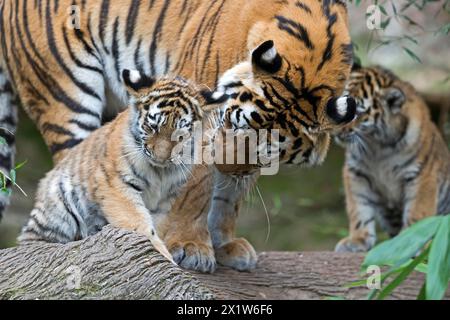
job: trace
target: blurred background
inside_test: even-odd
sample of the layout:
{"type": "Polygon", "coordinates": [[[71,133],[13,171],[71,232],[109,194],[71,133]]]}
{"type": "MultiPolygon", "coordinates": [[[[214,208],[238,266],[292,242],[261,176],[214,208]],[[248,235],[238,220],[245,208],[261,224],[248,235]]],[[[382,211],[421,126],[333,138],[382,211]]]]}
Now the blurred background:
{"type": "MultiPolygon", "coordinates": [[[[240,214],[238,235],[247,237],[259,251],[276,250],[332,250],[337,241],[347,235],[347,223],[341,175],[344,161],[344,150],[334,144],[324,165],[313,169],[283,168],[277,176],[260,178],[257,189],[250,193],[240,214]]],[[[433,103],[433,119],[443,119],[439,108],[445,106],[449,107],[450,96],[450,0],[430,1],[394,0],[396,1],[378,1],[381,18],[380,30],[369,30],[366,21],[367,7],[376,1],[350,1],[349,8],[351,30],[357,53],[363,64],[379,64],[391,69],[404,79],[410,81],[420,91],[426,94],[433,103]]],[[[17,190],[13,191],[12,204],[6,211],[5,216],[0,226],[0,248],[15,246],[15,240],[33,205],[34,197],[38,182],[52,166],[50,156],[39,134],[27,116],[21,111],[19,128],[17,136],[17,164],[27,159],[27,164],[18,171],[17,182],[27,192],[27,198],[17,190]]],[[[445,123],[446,136],[450,135],[449,126],[445,123]]]]}

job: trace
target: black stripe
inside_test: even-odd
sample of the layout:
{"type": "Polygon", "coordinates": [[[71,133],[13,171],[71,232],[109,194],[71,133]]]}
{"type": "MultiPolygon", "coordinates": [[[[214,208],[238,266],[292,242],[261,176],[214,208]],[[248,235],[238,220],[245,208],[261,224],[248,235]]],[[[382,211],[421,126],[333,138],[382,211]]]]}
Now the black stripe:
{"type": "Polygon", "coordinates": [[[76,223],[77,227],[75,239],[80,238],[81,226],[81,222],[78,218],[76,214],[71,210],[70,206],[66,197],[69,193],[65,190],[62,182],[60,182],[59,185],[60,199],[62,202],[67,213],[71,214],[70,215],[76,223]]]}
{"type": "Polygon", "coordinates": [[[105,34],[108,22],[109,17],[109,13],[110,1],[108,0],[103,0],[101,6],[99,28],[99,35],[104,49],[107,54],[109,54],[109,51],[105,43],[105,34]]]}
{"type": "Polygon", "coordinates": [[[103,70],[99,68],[85,64],[76,57],[74,52],[73,51],[68,38],[67,30],[65,26],[63,26],[63,37],[66,47],[67,50],[70,56],[70,57],[76,65],[80,68],[86,69],[101,74],[99,75],[103,75],[103,70]]]}
{"type": "Polygon", "coordinates": [[[74,147],[83,141],[82,139],[70,139],[62,143],[55,143],[50,146],[50,152],[54,155],[59,152],[64,150],[69,149],[74,147]]]}
{"type": "Polygon", "coordinates": [[[312,12],[310,8],[305,4],[299,1],[297,1],[295,5],[299,8],[305,11],[306,13],[311,14],[312,14],[312,12]]]}
{"type": "Polygon", "coordinates": [[[311,50],[314,50],[315,47],[310,38],[308,32],[304,26],[299,23],[280,15],[276,15],[275,18],[278,22],[278,29],[285,31],[300,41],[303,42],[306,47],[311,50]]]}
{"type": "Polygon", "coordinates": [[[164,0],[164,5],[159,15],[154,28],[152,36],[152,41],[150,47],[150,60],[151,74],[154,75],[156,74],[155,60],[156,58],[157,49],[157,45],[160,39],[163,26],[165,17],[169,6],[170,4],[170,0],[166,0],[165,2],[164,0]]]}
{"type": "MultiPolygon", "coordinates": [[[[208,44],[206,49],[206,53],[202,60],[203,60],[203,63],[201,68],[197,68],[199,71],[198,75],[196,79],[199,80],[201,79],[201,76],[205,75],[206,68],[207,64],[210,60],[211,56],[211,49],[216,37],[217,28],[225,3],[223,0],[221,4],[212,18],[212,29],[209,34],[209,39],[207,42],[208,44]]],[[[197,59],[199,59],[200,54],[197,54],[197,59]]]]}
{"type": "MultiPolygon", "coordinates": [[[[20,43],[22,48],[22,52],[25,54],[27,61],[33,70],[35,74],[38,78],[44,85],[49,91],[54,99],[61,103],[72,111],[77,113],[81,113],[90,115],[100,119],[100,115],[82,106],[75,101],[68,97],[66,93],[61,88],[57,82],[42,68],[36,63],[31,55],[26,48],[28,48],[24,41],[22,37],[22,33],[19,27],[19,21],[18,12],[16,11],[15,23],[16,29],[20,43]]],[[[31,36],[28,29],[27,29],[29,25],[26,18],[26,13],[24,13],[24,27],[26,31],[27,36],[31,37],[28,39],[32,44],[31,36]]],[[[39,58],[37,59],[42,60],[39,53],[35,47],[31,45],[33,52],[33,56],[39,58]]],[[[15,33],[11,32],[11,36],[15,33]]]]}
{"type": "MultiPolygon", "coordinates": [[[[83,31],[82,31],[79,29],[74,29],[74,33],[77,39],[81,42],[83,46],[85,51],[90,55],[92,56],[101,64],[102,62],[99,56],[98,55],[98,50],[95,46],[94,42],[93,44],[95,48],[91,47],[91,45],[85,40],[83,31]]],[[[90,14],[89,16],[89,24],[90,22],[90,14]]],[[[92,33],[90,36],[92,37],[92,33]]]]}
{"type": "Polygon", "coordinates": [[[140,4],[140,0],[132,0],[128,14],[126,24],[126,44],[129,45],[134,35],[136,23],[139,12],[140,4]]]}
{"type": "Polygon", "coordinates": [[[141,193],[142,191],[143,193],[143,189],[138,186],[135,184],[129,181],[126,181],[122,176],[121,180],[122,178],[123,183],[127,185],[136,191],[141,193]]]}
{"type": "Polygon", "coordinates": [[[0,154],[0,165],[4,168],[8,170],[10,170],[11,169],[13,165],[12,160],[12,156],[10,154],[4,155],[1,152],[0,154]]]}
{"type": "Polygon", "coordinates": [[[227,204],[231,204],[231,200],[229,200],[229,199],[218,196],[214,196],[216,197],[213,197],[213,201],[217,201],[226,203],[227,204]]]}
{"type": "Polygon", "coordinates": [[[355,168],[349,167],[348,170],[350,172],[356,176],[357,177],[366,181],[369,187],[369,188],[373,190],[373,186],[372,181],[369,176],[364,173],[361,171],[355,168]]]}
{"type": "Polygon", "coordinates": [[[74,134],[65,128],[60,126],[56,124],[48,123],[44,123],[41,127],[41,129],[43,133],[47,133],[49,131],[62,135],[67,135],[71,137],[75,136],[74,135],[74,134]]]}
{"type": "Polygon", "coordinates": [[[99,128],[100,127],[95,125],[91,125],[78,121],[80,120],[73,119],[68,122],[76,125],[80,128],[86,131],[90,131],[92,132],[99,128]]]}
{"type": "MultiPolygon", "coordinates": [[[[4,59],[5,64],[8,70],[9,75],[11,83],[12,83],[13,87],[17,88],[14,76],[12,72],[8,57],[8,52],[7,48],[6,35],[2,34],[0,37],[3,54],[2,59],[4,59]]],[[[0,15],[0,26],[1,26],[0,30],[5,30],[5,26],[4,17],[5,12],[4,9],[5,5],[4,2],[2,8],[1,6],[0,15]]],[[[12,38],[13,32],[10,32],[12,38]]],[[[10,10],[12,14],[12,9],[10,9],[10,10]]],[[[10,26],[12,25],[10,20],[10,26]]]]}
{"type": "Polygon", "coordinates": [[[122,81],[121,76],[122,75],[120,65],[120,53],[118,39],[119,18],[118,16],[115,20],[113,28],[113,32],[112,49],[112,55],[114,59],[114,64],[118,82],[120,83],[122,81]]]}
{"type": "Polygon", "coordinates": [[[78,88],[86,94],[98,99],[100,101],[102,101],[101,97],[91,88],[84,83],[78,80],[74,75],[70,69],[65,63],[62,57],[59,52],[54,35],[53,25],[49,2],[48,0],[46,11],[46,24],[47,38],[48,44],[50,51],[56,60],[58,64],[63,70],[65,73],[78,88]]]}
{"type": "Polygon", "coordinates": [[[137,45],[134,55],[134,62],[137,70],[138,70],[142,73],[143,73],[144,65],[142,61],[141,60],[141,54],[140,54],[142,43],[142,38],[140,38],[137,45]]]}
{"type": "Polygon", "coordinates": [[[335,14],[331,14],[328,1],[324,1],[323,6],[324,15],[327,17],[328,21],[327,32],[327,36],[328,40],[327,45],[323,53],[322,60],[317,69],[318,71],[322,69],[326,62],[330,61],[332,59],[333,53],[333,48],[335,40],[335,36],[332,32],[332,28],[337,21],[337,15],[335,14]]]}
{"type": "MultiPolygon", "coordinates": [[[[67,235],[60,232],[60,230],[51,228],[47,225],[45,225],[38,220],[33,214],[30,218],[34,223],[38,229],[39,230],[36,230],[27,226],[25,232],[33,233],[39,237],[41,239],[46,241],[47,242],[54,242],[57,240],[53,238],[48,238],[54,234],[68,241],[72,241],[74,239],[70,239],[67,235]],[[49,236],[45,236],[46,233],[49,236]]],[[[40,210],[39,211],[42,215],[46,214],[40,210]]],[[[36,210],[38,209],[33,209],[36,210]]]]}
{"type": "MultiPolygon", "coordinates": [[[[3,137],[8,145],[9,146],[11,147],[15,142],[15,136],[7,131],[1,129],[0,127],[0,137],[3,137]]],[[[2,125],[2,121],[0,121],[0,126],[2,125]]]]}
{"type": "Polygon", "coordinates": [[[348,65],[353,65],[354,59],[354,57],[353,44],[351,43],[347,44],[342,44],[341,46],[342,54],[343,58],[342,58],[341,62],[348,65]]]}

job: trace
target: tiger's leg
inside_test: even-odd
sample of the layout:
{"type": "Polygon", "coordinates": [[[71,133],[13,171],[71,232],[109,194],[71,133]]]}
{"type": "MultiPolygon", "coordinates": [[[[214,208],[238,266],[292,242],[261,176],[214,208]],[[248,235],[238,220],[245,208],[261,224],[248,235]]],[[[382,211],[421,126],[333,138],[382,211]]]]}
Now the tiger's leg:
{"type": "Polygon", "coordinates": [[[184,194],[178,197],[169,214],[162,218],[155,217],[158,232],[166,244],[174,259],[181,267],[202,272],[214,272],[216,267],[216,260],[207,223],[208,213],[211,202],[211,192],[213,185],[213,178],[212,169],[202,166],[197,166],[192,173],[192,177],[185,188],[184,194]]]}
{"type": "Polygon", "coordinates": [[[347,213],[349,220],[349,236],[341,240],[337,245],[335,249],[336,252],[365,252],[371,249],[376,244],[376,223],[375,219],[376,215],[381,209],[381,203],[373,190],[369,181],[362,173],[356,173],[345,167],[344,172],[344,181],[346,196],[347,213]]]}
{"type": "MultiPolygon", "coordinates": [[[[17,126],[17,116],[18,102],[13,93],[12,87],[10,82],[7,78],[4,71],[0,66],[0,172],[3,172],[0,176],[0,188],[6,187],[7,188],[11,187],[11,183],[8,179],[4,180],[4,174],[9,175],[10,171],[14,166],[15,144],[15,134],[17,126]]],[[[0,220],[1,220],[3,212],[9,203],[9,194],[6,192],[0,192],[0,220]]]]}
{"type": "Polygon", "coordinates": [[[433,173],[429,174],[422,174],[414,181],[410,182],[406,188],[405,197],[406,201],[403,214],[403,224],[402,228],[404,229],[427,217],[436,215],[438,210],[438,181],[437,176],[433,173]]]}
{"type": "Polygon", "coordinates": [[[235,238],[236,221],[238,216],[240,206],[244,197],[257,180],[258,174],[248,177],[241,181],[216,171],[212,203],[208,217],[208,224],[216,254],[216,259],[220,264],[242,271],[246,271],[256,268],[257,256],[255,249],[245,238],[235,238]]]}
{"type": "MultiPolygon", "coordinates": [[[[171,262],[175,264],[172,257],[164,243],[159,236],[156,230],[153,219],[144,202],[140,193],[131,188],[111,188],[107,186],[105,189],[100,188],[100,198],[104,200],[101,203],[101,207],[107,221],[113,226],[131,231],[136,232],[148,238],[151,242],[155,249],[171,262]]],[[[123,183],[120,178],[113,182],[113,185],[118,186],[123,183]]]]}

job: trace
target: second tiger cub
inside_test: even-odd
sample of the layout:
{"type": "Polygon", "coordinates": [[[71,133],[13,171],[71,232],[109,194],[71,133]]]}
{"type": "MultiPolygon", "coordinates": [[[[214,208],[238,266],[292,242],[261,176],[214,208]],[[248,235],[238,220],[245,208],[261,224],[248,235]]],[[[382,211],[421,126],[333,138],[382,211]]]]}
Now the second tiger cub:
{"type": "Polygon", "coordinates": [[[437,127],[432,122],[428,108],[421,97],[411,85],[401,80],[391,72],[380,67],[357,68],[353,71],[346,87],[347,93],[357,101],[358,116],[357,120],[340,131],[336,138],[346,147],[346,162],[344,172],[344,181],[346,193],[347,212],[350,220],[350,235],[337,245],[336,251],[345,252],[367,251],[373,247],[376,241],[376,219],[390,236],[395,236],[403,229],[420,220],[433,215],[450,213],[450,152],[437,127]]]}
{"type": "Polygon", "coordinates": [[[172,261],[172,257],[157,233],[152,216],[169,212],[173,203],[187,182],[189,175],[190,164],[181,163],[180,155],[172,151],[180,142],[173,139],[174,134],[189,135],[196,121],[206,120],[202,97],[192,85],[180,78],[163,78],[157,81],[142,75],[136,71],[124,70],[123,79],[131,98],[131,106],[114,120],[96,131],[83,142],[75,148],[40,182],[35,207],[27,224],[23,229],[18,242],[40,241],[64,243],[85,238],[99,231],[107,222],[111,225],[140,233],[148,237],[156,249],[172,261]]]}

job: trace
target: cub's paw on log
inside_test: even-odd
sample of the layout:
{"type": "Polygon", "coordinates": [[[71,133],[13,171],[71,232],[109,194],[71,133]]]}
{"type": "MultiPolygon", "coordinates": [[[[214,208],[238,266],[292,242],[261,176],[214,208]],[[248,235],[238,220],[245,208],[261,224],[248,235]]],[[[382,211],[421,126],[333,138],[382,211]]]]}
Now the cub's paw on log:
{"type": "Polygon", "coordinates": [[[360,240],[356,240],[348,237],[343,239],[337,244],[335,248],[335,252],[344,253],[357,253],[366,252],[368,251],[373,247],[366,242],[368,241],[360,240]]]}
{"type": "Polygon", "coordinates": [[[216,268],[216,260],[213,247],[209,244],[200,242],[188,241],[186,242],[174,242],[167,245],[169,251],[172,255],[175,262],[181,267],[185,269],[207,273],[213,273],[216,268]]]}
{"type": "Polygon", "coordinates": [[[255,250],[251,244],[247,240],[243,238],[239,238],[227,243],[215,249],[216,253],[216,258],[219,264],[235,269],[239,271],[249,271],[255,268],[257,263],[257,255],[255,250]]]}

